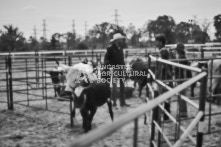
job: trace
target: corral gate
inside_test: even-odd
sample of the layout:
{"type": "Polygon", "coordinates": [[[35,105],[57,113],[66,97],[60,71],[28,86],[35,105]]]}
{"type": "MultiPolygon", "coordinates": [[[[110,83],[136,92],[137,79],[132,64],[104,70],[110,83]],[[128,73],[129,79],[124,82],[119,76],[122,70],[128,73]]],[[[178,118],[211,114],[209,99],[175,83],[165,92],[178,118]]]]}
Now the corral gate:
{"type": "Polygon", "coordinates": [[[52,83],[50,75],[45,72],[53,69],[58,65],[56,65],[55,58],[61,62],[65,64],[70,66],[80,62],[79,58],[83,58],[87,57],[89,60],[95,58],[93,59],[99,62],[102,60],[101,52],[96,54],[86,54],[88,55],[83,54],[68,56],[60,56],[52,57],[38,56],[36,53],[36,56],[17,56],[13,57],[9,55],[10,56],[0,57],[0,79],[1,83],[0,88],[0,96],[1,94],[0,101],[1,107],[10,110],[14,110],[14,105],[24,106],[29,107],[36,109],[68,115],[69,115],[70,119],[70,123],[73,127],[73,118],[72,109],[73,101],[71,97],[53,97],[54,89],[54,85],[59,86],[63,88],[65,83],[58,85],[52,83]],[[64,106],[66,109],[63,111],[59,111],[55,109],[51,109],[53,104],[51,101],[52,100],[68,101],[64,106]]]}

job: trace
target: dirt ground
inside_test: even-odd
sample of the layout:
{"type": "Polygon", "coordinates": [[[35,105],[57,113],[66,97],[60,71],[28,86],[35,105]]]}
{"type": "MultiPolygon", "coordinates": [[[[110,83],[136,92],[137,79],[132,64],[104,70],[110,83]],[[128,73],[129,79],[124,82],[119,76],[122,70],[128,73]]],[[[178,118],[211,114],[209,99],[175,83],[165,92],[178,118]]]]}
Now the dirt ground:
{"type": "MultiPolygon", "coordinates": [[[[55,147],[61,147],[65,146],[72,140],[76,139],[84,133],[81,127],[82,119],[79,112],[78,110],[75,122],[74,127],[70,128],[70,119],[68,114],[64,114],[47,111],[39,109],[22,106],[18,105],[14,105],[14,110],[12,111],[7,110],[6,104],[0,102],[0,147],[46,147],[50,146],[55,147]]],[[[134,125],[135,124],[131,123],[122,128],[118,131],[110,136],[100,141],[93,144],[92,147],[126,147],[133,146],[133,133],[134,125]]],[[[137,98],[138,94],[136,90],[133,95],[133,98],[127,99],[127,102],[131,104],[131,106],[126,108],[113,108],[114,114],[116,119],[138,107],[144,103],[144,96],[145,92],[143,90],[143,94],[142,98],[137,98]]],[[[108,110],[106,104],[105,106],[100,107],[95,115],[92,126],[94,130],[95,129],[105,124],[112,123],[109,115],[108,110]]],[[[149,146],[150,134],[150,123],[147,125],[142,124],[144,120],[142,116],[139,120],[138,145],[140,147],[149,146]]],[[[66,101],[59,101],[55,99],[47,101],[49,110],[58,111],[68,113],[69,111],[69,103],[66,101]]],[[[204,136],[204,147],[221,147],[221,132],[218,133],[204,136]]],[[[171,123],[163,123],[163,129],[166,134],[170,139],[174,138],[175,126],[171,123]]],[[[221,116],[214,116],[211,122],[212,125],[211,130],[221,130],[221,126],[216,125],[217,120],[221,120],[221,116]]],[[[30,103],[31,106],[42,108],[45,108],[45,100],[30,103]]],[[[196,112],[192,107],[188,106],[189,117],[195,116],[196,112]]],[[[176,102],[173,102],[171,107],[172,113],[175,117],[176,107],[176,102]]],[[[188,138],[183,145],[187,147],[194,146],[188,138]]],[[[221,106],[213,105],[213,109],[217,111],[217,112],[221,112],[221,106]]],[[[24,96],[20,94],[18,95],[14,95],[15,99],[22,99],[24,96]]],[[[191,121],[183,121],[182,124],[186,127],[191,121]]],[[[1,94],[0,98],[3,99],[7,95],[1,94]]],[[[167,147],[167,145],[163,144],[162,147],[167,147]]],[[[194,130],[192,134],[196,133],[194,130]]]]}

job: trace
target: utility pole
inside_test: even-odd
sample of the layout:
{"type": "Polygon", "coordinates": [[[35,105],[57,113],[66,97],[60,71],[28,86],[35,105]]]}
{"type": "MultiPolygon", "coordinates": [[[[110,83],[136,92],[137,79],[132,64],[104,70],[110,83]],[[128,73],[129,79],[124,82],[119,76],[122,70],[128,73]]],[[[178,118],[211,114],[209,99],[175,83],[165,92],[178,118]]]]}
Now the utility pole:
{"type": "Polygon", "coordinates": [[[46,20],[44,18],[43,23],[43,37],[45,40],[47,36],[46,35],[46,30],[47,32],[46,25],[46,20]]]}
{"type": "Polygon", "coordinates": [[[197,15],[193,15],[193,24],[196,25],[197,23],[197,15]]]}
{"type": "Polygon", "coordinates": [[[88,24],[87,26],[87,21],[85,21],[85,39],[86,41],[87,32],[87,28],[88,24]]]}
{"type": "Polygon", "coordinates": [[[74,35],[75,33],[75,20],[72,20],[72,29],[74,35]]]}
{"type": "Polygon", "coordinates": [[[33,31],[33,36],[36,41],[37,37],[37,30],[35,25],[33,29],[34,33],[33,31]]]}
{"type": "Polygon", "coordinates": [[[115,24],[118,28],[119,23],[118,16],[119,18],[118,11],[119,10],[115,9],[115,15],[114,13],[115,20],[115,24]]]}

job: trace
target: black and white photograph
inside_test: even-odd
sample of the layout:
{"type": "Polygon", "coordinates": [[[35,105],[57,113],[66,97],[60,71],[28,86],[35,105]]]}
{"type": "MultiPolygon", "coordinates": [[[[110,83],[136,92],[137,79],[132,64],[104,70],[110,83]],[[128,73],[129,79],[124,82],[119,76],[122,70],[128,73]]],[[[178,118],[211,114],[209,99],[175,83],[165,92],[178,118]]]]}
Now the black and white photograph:
{"type": "Polygon", "coordinates": [[[102,0],[0,0],[0,147],[221,147],[221,0],[102,0]]]}

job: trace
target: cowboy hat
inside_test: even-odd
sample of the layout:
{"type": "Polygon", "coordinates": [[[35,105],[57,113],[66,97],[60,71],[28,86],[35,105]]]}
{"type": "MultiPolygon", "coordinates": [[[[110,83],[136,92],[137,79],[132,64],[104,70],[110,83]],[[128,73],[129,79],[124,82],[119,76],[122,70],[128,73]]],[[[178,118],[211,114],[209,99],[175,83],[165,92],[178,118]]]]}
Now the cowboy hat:
{"type": "Polygon", "coordinates": [[[113,39],[110,40],[110,42],[112,42],[118,39],[124,39],[126,37],[120,34],[121,33],[117,33],[113,35],[113,39]]]}

